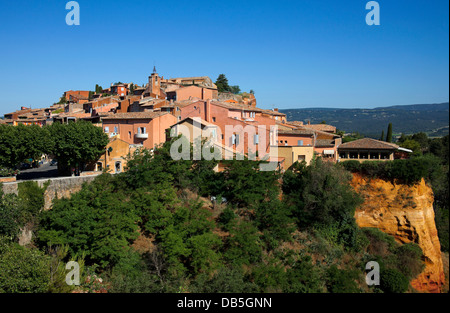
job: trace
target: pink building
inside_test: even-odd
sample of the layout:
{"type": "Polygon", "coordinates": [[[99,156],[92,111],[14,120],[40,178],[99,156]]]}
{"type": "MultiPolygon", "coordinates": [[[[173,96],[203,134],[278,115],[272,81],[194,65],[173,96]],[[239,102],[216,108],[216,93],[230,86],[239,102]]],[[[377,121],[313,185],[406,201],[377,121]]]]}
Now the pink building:
{"type": "Polygon", "coordinates": [[[145,148],[152,149],[156,146],[166,141],[166,130],[176,123],[176,117],[166,112],[134,112],[132,113],[121,113],[111,114],[102,118],[104,132],[111,138],[118,136],[121,139],[130,144],[142,144],[145,148]]]}

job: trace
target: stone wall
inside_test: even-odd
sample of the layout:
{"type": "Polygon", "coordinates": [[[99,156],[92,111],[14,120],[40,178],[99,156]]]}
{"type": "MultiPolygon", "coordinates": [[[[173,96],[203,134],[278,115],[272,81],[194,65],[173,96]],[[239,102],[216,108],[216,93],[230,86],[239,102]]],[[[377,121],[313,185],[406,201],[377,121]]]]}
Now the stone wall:
{"type": "MultiPolygon", "coordinates": [[[[83,183],[87,183],[93,181],[97,175],[89,175],[91,176],[65,177],[49,179],[35,180],[41,188],[47,182],[50,180],[50,183],[46,190],[44,196],[45,202],[44,206],[44,210],[50,210],[54,199],[69,198],[71,194],[80,191],[83,183]]],[[[17,182],[3,183],[3,191],[5,194],[12,193],[18,194],[18,185],[22,182],[18,181],[17,182]]]]}

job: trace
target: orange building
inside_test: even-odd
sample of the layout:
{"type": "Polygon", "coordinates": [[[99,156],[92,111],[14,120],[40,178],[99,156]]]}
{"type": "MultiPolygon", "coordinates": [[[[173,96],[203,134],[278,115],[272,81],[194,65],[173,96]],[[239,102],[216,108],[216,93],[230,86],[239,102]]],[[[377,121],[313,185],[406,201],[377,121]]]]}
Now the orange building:
{"type": "Polygon", "coordinates": [[[180,101],[194,99],[206,100],[211,99],[217,99],[218,93],[217,89],[196,86],[192,85],[193,86],[181,86],[178,88],[170,91],[166,91],[167,96],[167,100],[180,101]]]}
{"type": "Polygon", "coordinates": [[[146,148],[151,149],[160,144],[166,142],[166,130],[176,123],[176,117],[166,112],[130,112],[128,113],[122,113],[110,114],[102,118],[103,130],[107,134],[112,138],[117,136],[129,144],[139,144],[146,148]]]}
{"type": "Polygon", "coordinates": [[[78,97],[83,97],[83,99],[89,99],[89,93],[91,92],[87,91],[78,90],[76,91],[71,90],[69,91],[64,92],[64,97],[67,99],[65,100],[69,100],[71,96],[75,98],[75,97],[80,96],[78,97]]]}

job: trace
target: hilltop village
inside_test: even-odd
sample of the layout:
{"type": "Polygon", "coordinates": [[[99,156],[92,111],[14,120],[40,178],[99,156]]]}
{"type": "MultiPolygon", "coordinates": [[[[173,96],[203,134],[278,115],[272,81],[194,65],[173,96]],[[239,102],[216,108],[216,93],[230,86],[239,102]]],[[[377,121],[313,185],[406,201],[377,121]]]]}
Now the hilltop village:
{"type": "MultiPolygon", "coordinates": [[[[259,157],[267,156],[270,162],[276,162],[279,169],[283,171],[298,161],[305,161],[308,165],[315,156],[319,156],[328,161],[336,162],[349,159],[360,160],[390,160],[407,157],[409,151],[392,143],[366,138],[343,144],[341,136],[336,133],[336,127],[325,124],[313,124],[301,121],[288,121],[285,114],[279,112],[276,108],[272,110],[258,108],[254,92],[246,93],[220,92],[217,85],[207,76],[197,77],[183,77],[166,79],[159,76],[155,67],[146,85],[141,86],[130,83],[116,83],[105,89],[97,85],[95,91],[71,90],[65,92],[58,103],[47,108],[35,109],[24,107],[14,112],[6,114],[0,123],[12,125],[37,125],[42,126],[54,123],[67,123],[79,120],[89,121],[96,126],[101,127],[110,140],[104,155],[83,170],[97,172],[105,169],[117,173],[123,171],[126,165],[126,156],[141,147],[152,149],[168,140],[168,132],[180,134],[181,125],[190,130],[192,140],[195,127],[208,130],[217,146],[224,151],[249,153],[259,151],[259,157]],[[255,130],[250,136],[238,131],[248,126],[255,130]],[[225,131],[226,126],[234,127],[236,131],[229,133],[225,131]],[[271,131],[277,129],[276,135],[271,131]]],[[[222,170],[219,163],[217,170],[222,170]]]]}

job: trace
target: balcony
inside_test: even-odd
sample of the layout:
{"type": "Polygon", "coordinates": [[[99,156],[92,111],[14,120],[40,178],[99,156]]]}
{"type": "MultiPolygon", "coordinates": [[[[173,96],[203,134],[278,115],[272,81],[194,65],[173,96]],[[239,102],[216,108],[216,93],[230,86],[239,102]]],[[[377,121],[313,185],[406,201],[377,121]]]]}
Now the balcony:
{"type": "Polygon", "coordinates": [[[138,139],[148,139],[148,133],[139,133],[135,134],[135,137],[138,139]]]}

